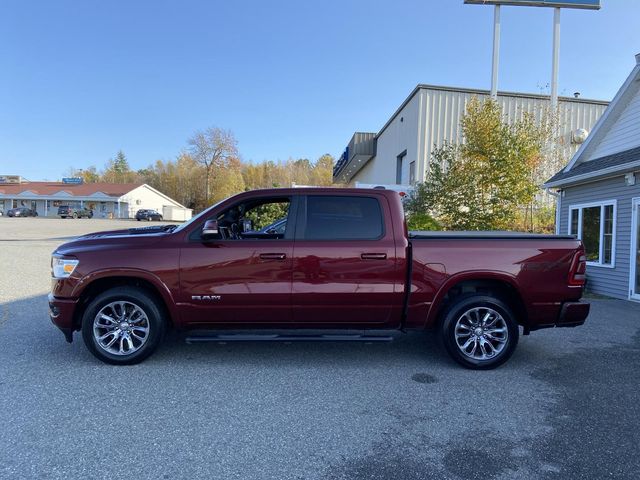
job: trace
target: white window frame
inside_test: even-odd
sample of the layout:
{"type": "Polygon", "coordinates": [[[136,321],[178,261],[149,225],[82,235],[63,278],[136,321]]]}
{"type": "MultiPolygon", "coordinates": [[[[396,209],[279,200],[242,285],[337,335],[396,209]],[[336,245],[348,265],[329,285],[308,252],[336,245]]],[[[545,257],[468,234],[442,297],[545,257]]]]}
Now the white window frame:
{"type": "Polygon", "coordinates": [[[638,209],[640,209],[640,197],[635,197],[631,199],[632,205],[632,214],[630,248],[631,248],[630,255],[630,264],[629,287],[629,300],[640,301],[640,292],[634,293],[635,287],[636,265],[636,252],[638,247],[640,247],[640,235],[637,234],[638,224],[638,209]]]}
{"type": "Polygon", "coordinates": [[[599,258],[597,262],[592,261],[588,261],[586,265],[607,268],[615,268],[616,256],[617,220],[617,200],[613,199],[580,204],[569,205],[568,210],[568,220],[567,231],[571,234],[576,235],[580,240],[582,237],[582,228],[583,208],[601,207],[600,218],[599,247],[599,258]],[[611,263],[609,264],[602,263],[604,251],[604,206],[613,206],[612,240],[611,263]],[[572,212],[578,209],[578,232],[571,232],[571,226],[572,212]]]}

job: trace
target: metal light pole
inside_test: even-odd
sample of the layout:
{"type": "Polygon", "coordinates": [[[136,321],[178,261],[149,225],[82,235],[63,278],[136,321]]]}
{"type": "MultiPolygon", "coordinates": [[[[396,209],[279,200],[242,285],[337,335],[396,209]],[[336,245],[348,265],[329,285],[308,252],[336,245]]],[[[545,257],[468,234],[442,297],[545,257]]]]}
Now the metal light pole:
{"type": "Polygon", "coordinates": [[[557,7],[554,10],[553,30],[552,65],[551,92],[551,104],[552,112],[556,111],[558,104],[558,81],[559,59],[560,37],[560,15],[561,9],[557,7]]]}
{"type": "Polygon", "coordinates": [[[551,107],[555,111],[558,105],[558,83],[559,61],[560,33],[560,14],[561,8],[572,8],[598,10],[601,8],[601,0],[484,0],[464,0],[464,4],[494,5],[493,57],[492,64],[491,91],[491,96],[493,99],[497,98],[498,67],[499,59],[500,29],[500,5],[506,5],[523,6],[554,7],[553,35],[552,66],[551,93],[551,107]]]}
{"type": "Polygon", "coordinates": [[[500,31],[500,5],[495,5],[494,10],[494,19],[493,42],[492,72],[491,85],[491,98],[495,100],[497,96],[498,72],[499,66],[500,31]]]}

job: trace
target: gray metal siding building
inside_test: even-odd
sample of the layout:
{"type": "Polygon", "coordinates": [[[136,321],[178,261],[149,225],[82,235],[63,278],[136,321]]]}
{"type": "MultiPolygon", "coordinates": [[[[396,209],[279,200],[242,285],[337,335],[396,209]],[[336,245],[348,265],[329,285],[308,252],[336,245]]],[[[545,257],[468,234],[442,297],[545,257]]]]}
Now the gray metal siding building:
{"type": "MultiPolygon", "coordinates": [[[[377,133],[356,133],[337,162],[334,171],[334,182],[352,184],[356,182],[371,184],[405,184],[424,181],[429,171],[429,166],[434,150],[447,142],[457,144],[462,142],[461,121],[469,101],[475,97],[482,99],[489,97],[489,91],[463,88],[455,88],[427,85],[418,85],[377,133]],[[359,148],[360,138],[365,138],[368,142],[366,148],[359,148]]],[[[590,131],[607,106],[609,102],[570,97],[560,97],[558,115],[562,128],[559,140],[566,163],[580,146],[573,135],[578,128],[590,131]]],[[[549,96],[508,92],[498,92],[497,102],[501,105],[505,119],[510,122],[521,119],[526,112],[539,119],[549,113],[549,96]]],[[[550,177],[560,166],[552,165],[544,178],[550,177]]]]}

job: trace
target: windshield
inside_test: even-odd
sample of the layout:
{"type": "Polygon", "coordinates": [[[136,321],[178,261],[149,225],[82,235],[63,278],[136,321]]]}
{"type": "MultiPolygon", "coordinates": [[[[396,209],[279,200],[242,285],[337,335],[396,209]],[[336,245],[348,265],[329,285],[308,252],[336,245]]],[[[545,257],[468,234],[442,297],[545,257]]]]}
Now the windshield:
{"type": "Polygon", "coordinates": [[[226,200],[226,198],[222,200],[221,200],[215,204],[208,208],[204,210],[184,223],[179,225],[174,231],[174,233],[181,231],[199,219],[204,216],[213,209],[226,200]]]}

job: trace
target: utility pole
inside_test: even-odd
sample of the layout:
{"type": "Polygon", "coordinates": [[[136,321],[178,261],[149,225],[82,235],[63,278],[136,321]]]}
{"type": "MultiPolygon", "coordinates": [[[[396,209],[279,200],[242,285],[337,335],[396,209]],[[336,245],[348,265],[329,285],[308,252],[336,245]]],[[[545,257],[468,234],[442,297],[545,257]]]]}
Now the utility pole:
{"type": "Polygon", "coordinates": [[[493,42],[492,74],[491,83],[491,98],[496,101],[497,97],[497,92],[499,61],[500,37],[500,5],[496,4],[494,8],[494,19],[493,42]]]}
{"type": "Polygon", "coordinates": [[[551,94],[551,103],[552,113],[556,112],[558,104],[558,81],[559,59],[560,37],[560,17],[561,9],[557,7],[554,8],[553,31],[552,63],[551,94]]]}

